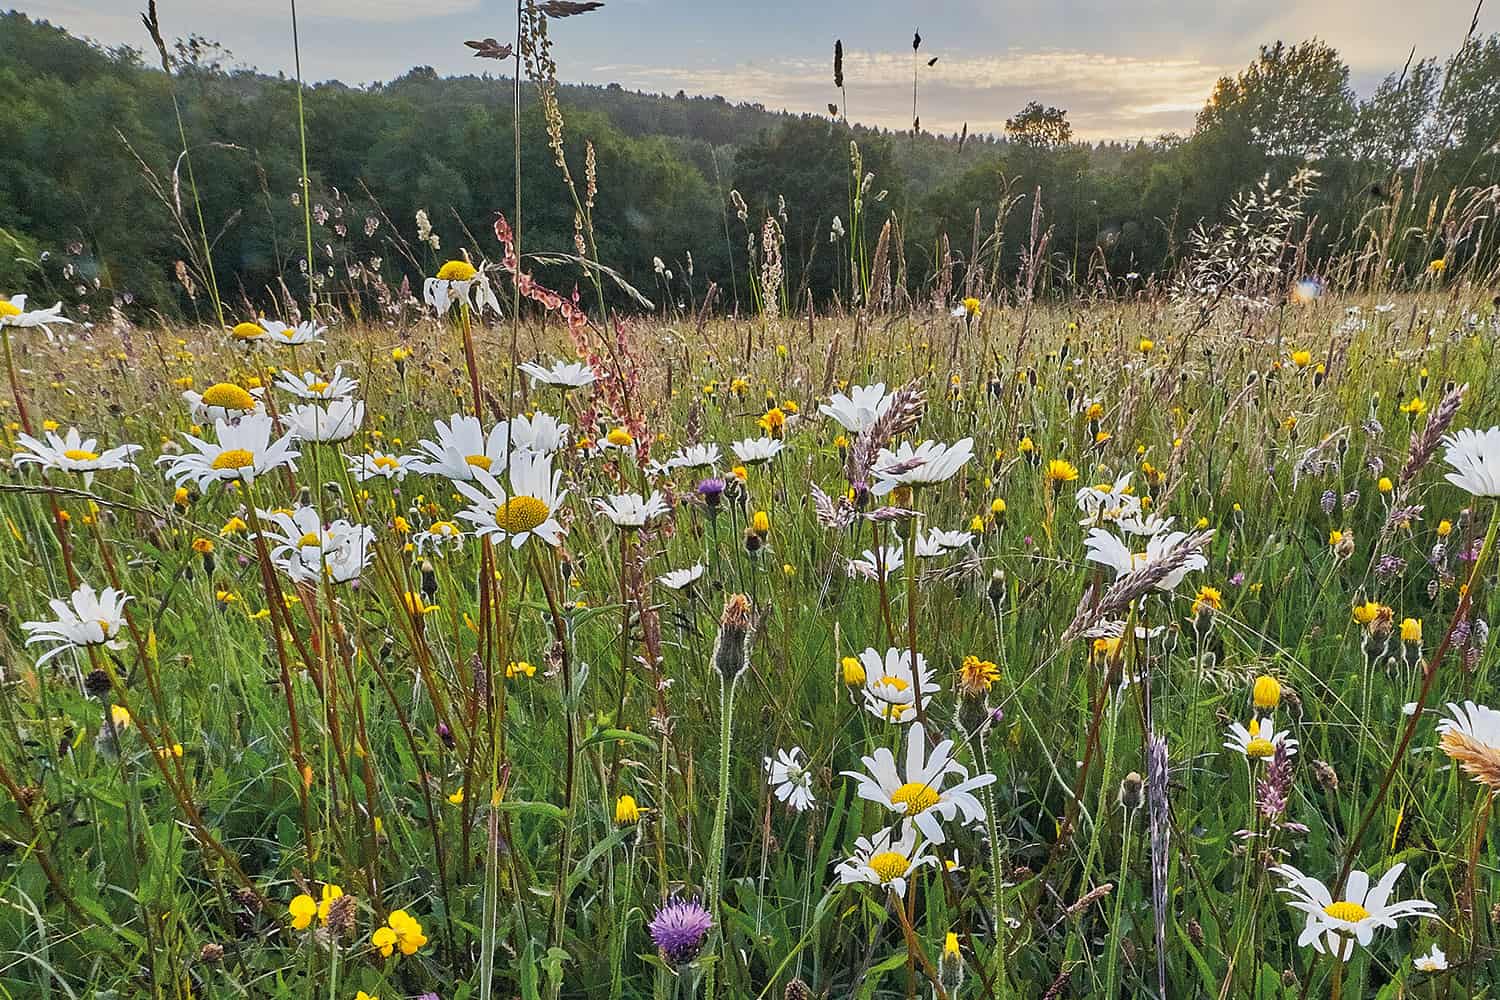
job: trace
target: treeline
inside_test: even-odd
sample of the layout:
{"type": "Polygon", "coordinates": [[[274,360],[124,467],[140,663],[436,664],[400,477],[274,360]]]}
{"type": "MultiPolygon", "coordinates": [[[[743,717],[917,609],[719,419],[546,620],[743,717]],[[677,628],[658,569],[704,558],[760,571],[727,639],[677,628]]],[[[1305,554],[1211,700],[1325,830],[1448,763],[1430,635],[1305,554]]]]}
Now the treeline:
{"type": "MultiPolygon", "coordinates": [[[[784,301],[847,301],[869,282],[868,265],[888,221],[892,278],[917,298],[962,287],[967,270],[1005,284],[1032,260],[1029,282],[1055,293],[1141,281],[1176,268],[1194,226],[1222,218],[1231,200],[1265,175],[1284,176],[1309,163],[1320,173],[1303,260],[1313,270],[1364,246],[1384,227],[1427,224],[1433,238],[1409,242],[1389,271],[1415,277],[1433,252],[1461,258],[1475,230],[1428,219],[1431,204],[1496,182],[1500,172],[1500,36],[1472,37],[1448,60],[1414,60],[1360,100],[1337,53],[1318,41],[1267,46],[1241,74],[1219,81],[1189,135],[1097,145],[1072,142],[1064,112],[1034,104],[1012,118],[1005,137],[913,135],[847,125],[832,117],[780,114],[718,98],[645,95],[610,86],[562,86],[565,150],[575,179],[585,176],[585,140],[594,146],[599,190],[592,213],[600,260],[661,308],[694,308],[714,281],[720,307],[750,309],[767,216],[776,219],[784,301]],[[858,144],[860,178],[852,175],[851,142],[858,144]],[[850,209],[861,185],[859,228],[850,209]]],[[[201,244],[208,242],[219,291],[230,309],[274,308],[281,295],[303,296],[311,278],[323,297],[356,309],[400,309],[437,263],[463,248],[494,257],[491,221],[513,206],[512,91],[508,78],[439,78],[429,67],[363,90],[329,82],[304,92],[311,198],[303,204],[296,83],[232,66],[227,52],[200,38],[177,42],[171,78],[131,47],[104,48],[14,11],[0,17],[0,251],[0,289],[62,298],[77,308],[212,318],[201,244]],[[306,217],[313,228],[313,275],[307,275],[306,217]]],[[[556,255],[538,264],[562,285],[577,279],[577,268],[559,256],[575,250],[575,210],[550,151],[541,109],[528,83],[520,112],[523,248],[556,255]]]]}

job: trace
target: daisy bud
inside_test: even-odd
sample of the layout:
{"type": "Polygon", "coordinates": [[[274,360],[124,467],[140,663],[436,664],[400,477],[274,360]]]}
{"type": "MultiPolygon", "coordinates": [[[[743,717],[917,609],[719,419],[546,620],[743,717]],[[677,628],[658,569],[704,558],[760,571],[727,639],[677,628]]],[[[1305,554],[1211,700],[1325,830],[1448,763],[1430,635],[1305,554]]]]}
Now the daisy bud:
{"type": "Polygon", "coordinates": [[[1000,613],[1000,609],[1005,597],[1006,582],[1004,571],[997,569],[992,572],[987,589],[987,596],[997,617],[1000,613]]]}

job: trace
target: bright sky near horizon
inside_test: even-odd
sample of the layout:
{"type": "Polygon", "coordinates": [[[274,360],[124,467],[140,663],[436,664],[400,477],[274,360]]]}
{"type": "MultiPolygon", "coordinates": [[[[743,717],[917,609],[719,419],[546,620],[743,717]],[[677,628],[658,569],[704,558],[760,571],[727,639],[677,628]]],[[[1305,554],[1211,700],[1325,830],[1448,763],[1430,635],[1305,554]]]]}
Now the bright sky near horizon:
{"type": "MultiPolygon", "coordinates": [[[[1067,109],[1079,139],[1132,139],[1188,130],[1218,76],[1238,71],[1254,58],[1259,43],[1319,37],[1338,49],[1351,67],[1355,87],[1364,93],[1415,55],[1445,57],[1459,46],[1474,13],[1474,0],[1318,0],[1230,0],[1198,4],[1175,0],[877,0],[724,2],[720,0],[609,0],[602,10],[557,23],[552,32],[561,79],[669,93],[714,94],[779,110],[820,112],[839,97],[831,84],[833,39],[843,39],[849,118],[902,130],[911,124],[912,30],[922,34],[919,109],[924,129],[940,132],[999,132],[1006,118],[1032,98],[1067,109]]],[[[430,65],[443,74],[495,72],[496,64],[471,58],[462,41],[491,35],[506,43],[514,36],[514,7],[505,0],[301,0],[298,6],[303,72],[310,81],[336,78],[354,85],[397,77],[415,65],[430,65]]],[[[228,47],[238,63],[273,73],[293,67],[289,4],[246,0],[158,0],[160,16],[167,37],[206,36],[228,47]]],[[[146,0],[29,0],[17,9],[107,44],[149,47],[137,13],[146,0]]],[[[1483,12],[1479,32],[1500,31],[1500,10],[1483,12]]]]}

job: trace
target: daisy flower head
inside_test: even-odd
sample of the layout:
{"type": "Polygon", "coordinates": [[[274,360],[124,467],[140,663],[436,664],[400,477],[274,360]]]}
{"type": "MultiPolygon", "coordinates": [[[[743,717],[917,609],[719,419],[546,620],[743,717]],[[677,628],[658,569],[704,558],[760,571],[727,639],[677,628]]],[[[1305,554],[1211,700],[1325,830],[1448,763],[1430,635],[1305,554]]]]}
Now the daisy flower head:
{"type": "Polygon", "coordinates": [[[470,306],[481,313],[486,308],[495,313],[500,313],[499,304],[486,275],[465,260],[449,260],[440,267],[435,277],[427,278],[424,282],[423,292],[424,302],[441,315],[445,314],[456,304],[470,306]]]}
{"type": "Polygon", "coordinates": [[[338,585],[356,580],[373,555],[374,533],[371,528],[340,519],[324,525],[316,508],[304,506],[292,511],[261,511],[260,516],[268,527],[262,534],[271,547],[272,562],[295,582],[315,584],[326,578],[338,585]]]}
{"type": "Polygon", "coordinates": [[[925,729],[919,720],[908,731],[904,776],[898,767],[890,748],[880,747],[862,760],[867,772],[846,771],[842,773],[859,781],[857,795],[902,815],[919,829],[927,840],[939,844],[945,841],[943,824],[961,816],[964,823],[971,824],[984,820],[986,810],[972,792],[995,782],[994,774],[982,773],[971,778],[966,767],[953,758],[953,740],[942,740],[928,756],[925,729]],[[957,778],[957,782],[949,783],[949,777],[957,778]]]}
{"type": "Polygon", "coordinates": [[[1365,871],[1351,871],[1342,898],[1336,901],[1324,883],[1290,865],[1278,865],[1270,870],[1289,882],[1278,890],[1290,897],[1288,905],[1308,915],[1298,946],[1311,945],[1319,954],[1326,952],[1348,962],[1356,943],[1368,948],[1377,927],[1394,928],[1399,918],[1435,917],[1435,904],[1422,900],[1390,901],[1395,882],[1404,870],[1404,863],[1398,863],[1388,870],[1373,887],[1365,871]]]}
{"type": "Polygon", "coordinates": [[[503,471],[508,454],[509,424],[501,422],[486,435],[477,416],[453,414],[449,422],[435,421],[436,440],[419,440],[419,454],[413,457],[410,467],[412,471],[443,476],[456,482],[474,480],[478,472],[503,471]]]}
{"type": "Polygon", "coordinates": [[[900,725],[916,719],[918,714],[915,699],[916,680],[920,679],[923,712],[925,711],[932,697],[941,690],[923,655],[916,653],[917,678],[912,675],[912,651],[892,647],[883,654],[869,647],[859,655],[859,665],[864,669],[864,700],[866,709],[876,717],[900,725]]]}
{"type": "Polygon", "coordinates": [[[102,646],[115,650],[124,648],[125,642],[118,635],[124,623],[124,606],[132,597],[111,587],[97,593],[87,583],[79,585],[67,601],[52,598],[48,603],[56,617],[51,620],[23,621],[22,630],[27,633],[26,646],[38,642],[55,643],[54,647],[37,659],[38,666],[69,649],[102,646]]]}
{"type": "Polygon", "coordinates": [[[1483,431],[1466,428],[1444,438],[1447,448],[1444,459],[1455,470],[1445,475],[1448,481],[1475,496],[1500,497],[1500,425],[1483,431]]]}
{"type": "Polygon", "coordinates": [[[61,437],[54,431],[45,431],[45,442],[25,433],[18,434],[17,442],[25,450],[16,452],[11,459],[15,465],[35,464],[45,471],[81,473],[87,489],[95,472],[135,468],[130,456],[141,450],[140,446],[131,444],[100,450],[95,438],[84,439],[76,428],[71,428],[61,437]]]}
{"type": "Polygon", "coordinates": [[[904,556],[902,548],[898,546],[882,546],[878,551],[869,549],[863,551],[861,558],[849,560],[846,565],[846,572],[851,578],[857,575],[871,581],[888,580],[901,569],[904,563],[904,556]]]}
{"type": "Polygon", "coordinates": [[[867,430],[889,411],[894,402],[895,395],[887,392],[884,382],[872,385],[851,387],[848,394],[834,392],[828,403],[819,406],[819,411],[834,420],[852,434],[860,434],[867,430]]]}
{"type": "Polygon", "coordinates": [[[509,446],[518,451],[528,451],[546,454],[558,452],[567,446],[571,429],[569,425],[544,412],[537,412],[529,416],[519,415],[509,420],[508,435],[509,446]]]}
{"type": "Polygon", "coordinates": [[[234,421],[251,414],[260,415],[266,413],[264,404],[259,400],[263,390],[248,390],[232,383],[218,383],[209,387],[201,394],[191,390],[184,391],[180,396],[188,405],[195,422],[206,423],[220,420],[234,421]]]}
{"type": "Polygon", "coordinates": [[[696,898],[688,899],[674,897],[658,909],[648,925],[648,931],[662,958],[674,968],[691,963],[700,953],[714,922],[710,913],[696,898]]]}
{"type": "Polygon", "coordinates": [[[764,758],[764,767],[776,798],[798,812],[811,808],[815,801],[812,791],[813,775],[803,758],[803,752],[800,747],[794,747],[789,750],[778,749],[774,757],[768,756],[764,758]]]}
{"type": "Polygon", "coordinates": [[[461,528],[451,521],[440,520],[434,522],[425,529],[413,535],[412,542],[417,552],[440,551],[446,548],[461,548],[465,537],[461,528]]]}
{"type": "Polygon", "coordinates": [[[306,442],[337,443],[349,440],[359,429],[365,416],[365,403],[349,398],[335,398],[325,403],[309,403],[293,407],[287,412],[286,423],[298,440],[306,442]]]}
{"type": "Polygon", "coordinates": [[[671,590],[682,590],[689,587],[702,577],[706,567],[700,562],[684,569],[670,571],[657,577],[659,583],[671,590]]]}
{"type": "Polygon", "coordinates": [[[882,829],[870,837],[859,837],[851,855],[835,867],[841,885],[864,883],[887,888],[899,896],[904,895],[908,878],[919,868],[937,864],[936,859],[928,851],[928,843],[917,844],[917,828],[912,822],[882,829]]]}
{"type": "Polygon", "coordinates": [[[322,342],[322,336],[327,330],[327,326],[321,326],[312,321],[305,321],[292,326],[274,320],[262,320],[260,324],[267,334],[266,340],[284,347],[293,347],[322,342]]]}
{"type": "Polygon", "coordinates": [[[1452,702],[1447,705],[1449,715],[1438,723],[1439,747],[1443,753],[1456,762],[1473,780],[1494,790],[1500,790],[1500,712],[1467,700],[1462,706],[1452,702]]]}
{"type": "Polygon", "coordinates": [[[666,463],[666,468],[671,469],[681,468],[692,469],[716,466],[722,456],[718,446],[714,444],[695,444],[678,449],[666,463]]]}
{"type": "Polygon", "coordinates": [[[1295,755],[1299,744],[1297,740],[1290,738],[1286,730],[1277,731],[1273,720],[1269,718],[1262,719],[1252,718],[1247,726],[1234,721],[1229,728],[1229,738],[1222,744],[1225,748],[1237,751],[1251,761],[1268,759],[1274,755],[1278,747],[1285,746],[1288,756],[1295,755]]]}
{"type": "MultiPolygon", "coordinates": [[[[1086,539],[1087,561],[1103,565],[1113,570],[1118,577],[1143,570],[1170,557],[1182,542],[1188,538],[1187,533],[1180,531],[1151,535],[1144,552],[1135,552],[1118,536],[1106,529],[1093,528],[1086,539]]],[[[1165,592],[1174,591],[1190,573],[1207,567],[1207,559],[1199,552],[1194,552],[1183,559],[1180,564],[1155,584],[1155,589],[1165,592]]]]}
{"type": "Polygon", "coordinates": [[[366,482],[373,479],[381,479],[402,481],[412,469],[413,464],[420,460],[413,456],[401,456],[380,452],[376,452],[369,454],[350,457],[349,473],[359,482],[366,482]]]}
{"type": "Polygon", "coordinates": [[[519,550],[532,536],[554,547],[560,545],[564,530],[555,516],[568,491],[559,489],[561,472],[553,472],[549,456],[522,452],[510,457],[508,475],[509,489],[501,485],[498,479],[487,470],[477,469],[473,483],[455,479],[454,487],[472,502],[458,517],[473,524],[478,537],[493,536],[502,541],[509,540],[512,547],[519,550]]]}
{"type": "Polygon", "coordinates": [[[565,390],[569,390],[587,387],[595,382],[597,377],[593,371],[587,364],[580,362],[566,362],[559,360],[546,367],[534,362],[522,362],[517,369],[529,376],[533,386],[544,385],[565,390]]]}
{"type": "Polygon", "coordinates": [[[745,465],[751,465],[765,462],[775,457],[786,446],[784,441],[767,437],[748,438],[731,444],[731,448],[739,462],[745,465]]]}
{"type": "Polygon", "coordinates": [[[295,439],[293,431],[272,442],[273,422],[268,415],[258,414],[244,417],[232,424],[222,420],[216,421],[216,441],[212,442],[183,434],[193,451],[179,455],[162,455],[156,463],[167,465],[166,475],[180,485],[190,481],[202,489],[217,481],[241,480],[250,482],[272,470],[283,467],[296,468],[295,460],[300,454],[293,446],[295,439]]]}
{"type": "Polygon", "coordinates": [[[1413,961],[1413,966],[1417,971],[1430,973],[1444,971],[1450,967],[1445,953],[1434,943],[1428,953],[1417,957],[1413,961]]]}
{"type": "Polygon", "coordinates": [[[42,328],[50,340],[53,336],[50,326],[54,324],[69,324],[73,322],[62,315],[62,307],[60,301],[50,308],[28,311],[26,307],[27,295],[21,294],[8,298],[0,297],[0,326],[20,328],[42,328]]]}
{"type": "Polygon", "coordinates": [[[876,480],[871,492],[879,497],[889,493],[898,486],[924,486],[946,481],[954,476],[972,457],[972,438],[964,438],[952,445],[946,445],[926,440],[914,448],[909,442],[904,442],[894,451],[882,448],[871,470],[876,480]]]}
{"type": "Polygon", "coordinates": [[[1131,474],[1127,473],[1113,482],[1080,487],[1074,495],[1079,512],[1083,515],[1078,524],[1082,527],[1097,526],[1106,522],[1117,522],[1128,516],[1139,514],[1141,509],[1140,500],[1130,493],[1131,474]]]}
{"type": "Polygon", "coordinates": [[[359,381],[342,375],[342,366],[337,366],[332,376],[325,378],[316,373],[309,372],[299,375],[289,371],[283,371],[275,383],[277,387],[299,398],[309,400],[329,400],[352,396],[358,389],[359,381]]]}
{"type": "Polygon", "coordinates": [[[973,532],[961,531],[951,531],[933,527],[924,534],[919,534],[915,541],[915,552],[918,557],[929,558],[941,556],[952,550],[960,549],[968,545],[974,537],[973,532]]]}
{"type": "Polygon", "coordinates": [[[599,498],[594,501],[598,513],[608,519],[617,527],[629,530],[641,529],[652,519],[668,512],[669,506],[658,491],[652,491],[649,497],[643,498],[638,494],[622,494],[599,498]]]}

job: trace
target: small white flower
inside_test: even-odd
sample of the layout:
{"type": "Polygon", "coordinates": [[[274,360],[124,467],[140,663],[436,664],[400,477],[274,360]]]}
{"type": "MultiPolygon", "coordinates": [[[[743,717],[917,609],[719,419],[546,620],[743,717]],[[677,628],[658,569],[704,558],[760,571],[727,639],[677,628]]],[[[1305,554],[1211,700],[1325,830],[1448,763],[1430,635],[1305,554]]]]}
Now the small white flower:
{"type": "Polygon", "coordinates": [[[299,441],[335,443],[347,440],[355,434],[362,424],[365,412],[364,402],[346,398],[334,398],[325,404],[309,403],[293,407],[287,414],[286,424],[299,441]]]}
{"type": "Polygon", "coordinates": [[[732,450],[741,463],[749,465],[768,461],[776,456],[784,448],[783,440],[762,437],[745,439],[731,444],[732,450]]]}
{"type": "Polygon", "coordinates": [[[1429,953],[1417,957],[1413,960],[1414,968],[1418,971],[1430,973],[1444,971],[1450,967],[1445,953],[1434,942],[1429,953]]]}
{"type": "Polygon", "coordinates": [[[669,469],[682,468],[687,469],[716,466],[722,456],[719,447],[714,444],[697,444],[678,449],[667,462],[665,467],[669,469]]]}
{"type": "Polygon", "coordinates": [[[1129,493],[1131,476],[1128,472],[1113,483],[1079,487],[1074,496],[1080,513],[1084,515],[1078,523],[1083,527],[1094,527],[1106,522],[1116,522],[1126,517],[1138,515],[1141,509],[1139,499],[1129,493]]]}
{"type": "Polygon", "coordinates": [[[359,381],[342,375],[342,366],[337,366],[332,377],[325,379],[313,372],[307,372],[300,376],[284,370],[276,382],[276,386],[302,399],[317,400],[328,400],[341,398],[353,395],[358,389],[359,381]]]}
{"type": "Polygon", "coordinates": [[[865,883],[889,888],[899,897],[905,894],[907,879],[915,869],[936,863],[936,859],[928,853],[928,846],[925,842],[918,848],[916,841],[917,831],[914,825],[906,824],[898,836],[896,827],[889,827],[877,832],[872,838],[859,837],[852,855],[834,868],[841,884],[865,883]]]}
{"type": "Polygon", "coordinates": [[[681,590],[691,585],[701,578],[705,570],[704,564],[699,563],[685,569],[670,571],[657,577],[659,583],[672,590],[681,590]]]}
{"type": "Polygon", "coordinates": [[[568,390],[585,387],[596,381],[596,375],[586,363],[578,362],[555,361],[547,368],[533,362],[523,362],[518,365],[518,369],[530,377],[533,385],[543,384],[553,387],[568,390]]]}
{"type": "Polygon", "coordinates": [[[437,552],[447,548],[461,549],[465,536],[464,532],[451,521],[441,520],[432,523],[428,528],[413,535],[413,543],[418,553],[429,551],[437,552]]]}
{"type": "Polygon", "coordinates": [[[217,441],[211,442],[186,434],[182,435],[195,451],[178,455],[163,455],[156,461],[167,466],[166,475],[179,485],[192,480],[202,489],[216,481],[241,480],[252,482],[256,477],[283,466],[294,468],[299,452],[292,447],[296,438],[291,431],[272,443],[273,423],[270,417],[263,414],[251,414],[232,424],[220,419],[215,425],[217,441]]]}
{"type": "Polygon", "coordinates": [[[820,412],[832,418],[852,434],[862,433],[888,412],[895,399],[894,394],[888,394],[883,382],[868,386],[853,386],[847,396],[842,393],[834,393],[828,403],[819,406],[820,412]]]}
{"type": "Polygon", "coordinates": [[[526,450],[549,455],[566,447],[571,429],[568,424],[560,422],[556,417],[544,412],[537,412],[529,417],[522,415],[512,418],[509,422],[509,446],[518,451],[526,450]]]}
{"type": "Polygon", "coordinates": [[[125,622],[123,608],[131,597],[111,587],[98,594],[89,584],[81,584],[72,594],[69,600],[51,599],[48,603],[57,619],[22,622],[22,629],[27,633],[26,646],[38,642],[57,643],[37,660],[38,666],[71,648],[102,646],[116,650],[124,648],[125,643],[118,635],[125,622]]]}
{"type": "MultiPolygon", "coordinates": [[[[1103,528],[1093,528],[1086,539],[1087,561],[1098,563],[1113,569],[1118,577],[1142,570],[1170,555],[1187,536],[1185,532],[1158,533],[1150,536],[1145,553],[1134,553],[1118,536],[1103,528]]],[[[1176,590],[1188,573],[1207,567],[1207,559],[1198,551],[1184,559],[1181,565],[1156,583],[1155,589],[1166,592],[1176,590]]]]}
{"type": "Polygon", "coordinates": [[[972,438],[965,438],[950,446],[928,441],[923,442],[915,448],[908,442],[904,442],[893,452],[887,449],[881,449],[872,471],[877,481],[870,490],[874,495],[883,496],[899,485],[917,486],[930,485],[950,479],[972,458],[972,438]]]}
{"type": "Polygon", "coordinates": [[[790,750],[778,750],[775,757],[764,757],[764,766],[775,797],[797,812],[805,811],[815,803],[812,788],[813,775],[802,759],[803,753],[800,747],[794,747],[790,750]]]}
{"type": "Polygon", "coordinates": [[[1500,425],[1481,432],[1468,427],[1444,438],[1447,445],[1445,461],[1456,470],[1446,475],[1448,481],[1476,496],[1500,497],[1500,425]]]}
{"type": "Polygon", "coordinates": [[[917,535],[915,543],[915,554],[921,558],[931,558],[941,556],[952,550],[963,548],[971,542],[974,536],[971,532],[961,531],[949,531],[934,527],[925,534],[917,535]]]}
{"type": "Polygon", "coordinates": [[[1322,882],[1289,865],[1276,866],[1270,870],[1288,879],[1289,884],[1278,890],[1292,897],[1288,904],[1293,908],[1307,914],[1307,921],[1298,941],[1299,947],[1311,944],[1318,953],[1329,952],[1345,962],[1352,956],[1355,942],[1368,948],[1376,927],[1394,928],[1398,919],[1408,917],[1434,917],[1436,908],[1432,903],[1421,900],[1410,900],[1394,903],[1388,902],[1395,882],[1405,868],[1404,862],[1394,865],[1372,888],[1368,873],[1356,870],[1349,874],[1342,899],[1335,902],[1328,887],[1322,882]]]}
{"type": "Polygon", "coordinates": [[[868,580],[877,581],[883,579],[890,579],[904,564],[903,550],[898,546],[882,546],[879,551],[865,549],[860,559],[849,560],[846,566],[847,574],[851,577],[858,575],[868,580]]]}
{"type": "Polygon", "coordinates": [[[594,500],[596,509],[618,527],[628,529],[638,529],[644,527],[648,521],[667,512],[670,508],[658,491],[652,491],[649,497],[643,499],[639,494],[620,494],[594,500]]]}
{"type": "Polygon", "coordinates": [[[269,524],[262,536],[273,546],[270,553],[273,563],[294,581],[316,584],[326,577],[337,585],[355,580],[373,555],[374,532],[371,528],[340,519],[324,526],[316,508],[305,506],[292,511],[260,511],[260,518],[269,524]]]}
{"type": "Polygon", "coordinates": [[[47,334],[50,341],[53,335],[49,325],[56,324],[70,324],[73,322],[61,314],[62,307],[60,301],[51,308],[27,311],[26,306],[27,295],[21,294],[8,298],[0,297],[0,325],[18,328],[42,328],[47,334]]]}
{"type": "Polygon", "coordinates": [[[897,767],[894,756],[888,747],[878,747],[871,756],[861,758],[867,773],[848,771],[842,773],[859,781],[858,795],[903,815],[934,843],[944,843],[943,824],[961,816],[965,824],[977,823],[985,819],[985,809],[972,792],[995,782],[996,775],[984,772],[970,779],[967,769],[952,757],[953,740],[943,740],[934,747],[929,757],[926,752],[926,732],[921,722],[917,722],[908,731],[904,777],[897,767]],[[946,779],[955,775],[959,781],[950,785],[946,779]]]}

